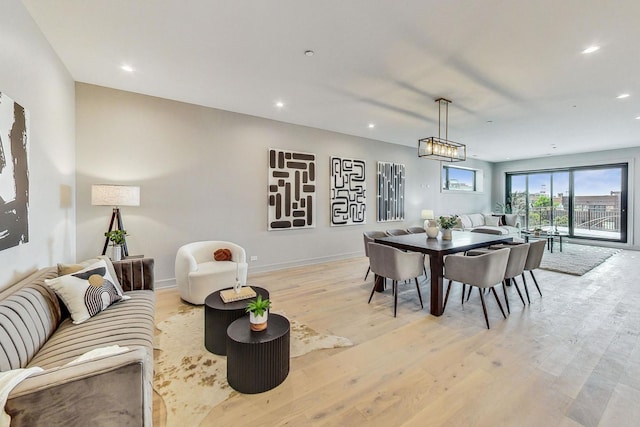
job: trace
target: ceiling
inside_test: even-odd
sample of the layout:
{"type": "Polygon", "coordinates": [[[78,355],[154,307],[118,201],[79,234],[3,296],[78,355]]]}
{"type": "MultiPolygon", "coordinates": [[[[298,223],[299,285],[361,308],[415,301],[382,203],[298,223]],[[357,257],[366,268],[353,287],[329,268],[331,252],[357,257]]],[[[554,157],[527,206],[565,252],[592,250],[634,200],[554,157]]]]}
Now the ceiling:
{"type": "Polygon", "coordinates": [[[438,135],[438,97],[449,98],[449,139],[466,144],[469,157],[495,162],[640,145],[640,60],[635,43],[640,40],[640,2],[600,0],[482,0],[323,0],[188,0],[22,0],[28,10],[76,81],[145,94],[414,147],[419,138],[438,135]],[[580,53],[591,44],[602,47],[593,54],[580,53]],[[119,68],[126,63],[135,69],[130,74],[119,68]],[[624,99],[616,99],[623,92],[631,95],[624,99]],[[305,56],[306,49],[315,51],[313,56],[305,56]],[[274,106],[280,100],[285,107],[274,106]]]}

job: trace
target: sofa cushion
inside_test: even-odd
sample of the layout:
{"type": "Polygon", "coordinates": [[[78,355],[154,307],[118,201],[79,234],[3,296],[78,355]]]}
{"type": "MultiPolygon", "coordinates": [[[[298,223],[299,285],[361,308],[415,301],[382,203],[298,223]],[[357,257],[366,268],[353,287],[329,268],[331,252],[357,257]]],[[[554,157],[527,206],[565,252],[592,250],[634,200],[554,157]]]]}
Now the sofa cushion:
{"type": "Polygon", "coordinates": [[[471,228],[473,227],[471,219],[470,219],[469,215],[466,215],[462,214],[464,215],[459,215],[458,220],[459,228],[465,229],[466,228],[471,228]]]}
{"type": "Polygon", "coordinates": [[[54,292],[44,285],[44,280],[55,277],[56,273],[55,269],[49,269],[41,270],[22,281],[12,286],[12,293],[7,295],[3,293],[0,303],[0,371],[4,372],[12,369],[25,368],[57,328],[61,320],[61,311],[58,299],[54,292]]]}
{"type": "Polygon", "coordinates": [[[470,214],[468,215],[472,223],[472,227],[476,227],[485,225],[485,218],[483,214],[477,213],[478,214],[474,213],[475,214],[470,214]]]}
{"type": "Polygon", "coordinates": [[[91,350],[116,344],[122,347],[139,347],[152,348],[154,328],[154,292],[146,291],[132,291],[125,294],[131,298],[124,303],[115,304],[79,325],[73,324],[71,319],[64,320],[56,331],[31,361],[28,366],[39,366],[45,369],[64,365],[85,353],[91,350]]]}
{"type": "Polygon", "coordinates": [[[113,284],[118,290],[121,295],[123,294],[123,289],[118,279],[115,269],[111,260],[106,256],[98,256],[98,257],[85,260],[75,264],[68,264],[58,263],[57,266],[58,272],[58,276],[60,276],[72,274],[84,269],[97,262],[104,260],[108,271],[113,280],[113,284]]]}
{"type": "Polygon", "coordinates": [[[72,274],[58,277],[58,278],[45,280],[45,284],[53,289],[63,301],[70,313],[74,323],[78,324],[83,322],[105,309],[110,305],[123,299],[123,296],[119,289],[115,287],[113,278],[107,269],[105,261],[101,260],[84,269],[72,274]]]}
{"type": "Polygon", "coordinates": [[[496,217],[491,215],[485,215],[485,225],[489,226],[493,226],[496,227],[500,225],[500,217],[496,217]]]}
{"type": "Polygon", "coordinates": [[[517,226],[518,216],[517,214],[506,214],[504,215],[505,219],[505,225],[513,227],[515,227],[517,226]]]}
{"type": "Polygon", "coordinates": [[[488,234],[493,234],[504,235],[509,234],[509,232],[505,227],[493,226],[489,226],[488,225],[484,226],[475,227],[472,231],[479,232],[485,232],[488,234]]]}

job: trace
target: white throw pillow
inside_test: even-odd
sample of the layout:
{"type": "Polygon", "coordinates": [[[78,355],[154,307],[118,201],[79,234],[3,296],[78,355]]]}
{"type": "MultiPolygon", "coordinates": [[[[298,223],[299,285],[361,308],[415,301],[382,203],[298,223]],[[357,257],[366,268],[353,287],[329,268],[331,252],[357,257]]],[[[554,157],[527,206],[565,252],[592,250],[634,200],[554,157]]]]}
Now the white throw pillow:
{"type": "Polygon", "coordinates": [[[496,217],[489,215],[485,215],[485,225],[490,226],[499,226],[499,223],[500,217],[496,217]]]}
{"type": "Polygon", "coordinates": [[[505,219],[506,225],[514,227],[516,227],[517,220],[518,216],[517,214],[505,214],[505,219]]]}
{"type": "Polygon", "coordinates": [[[116,302],[129,298],[124,296],[114,284],[114,279],[110,276],[105,260],[101,260],[75,273],[45,280],[45,284],[51,288],[62,300],[69,311],[74,324],[80,324],[116,302]]]}

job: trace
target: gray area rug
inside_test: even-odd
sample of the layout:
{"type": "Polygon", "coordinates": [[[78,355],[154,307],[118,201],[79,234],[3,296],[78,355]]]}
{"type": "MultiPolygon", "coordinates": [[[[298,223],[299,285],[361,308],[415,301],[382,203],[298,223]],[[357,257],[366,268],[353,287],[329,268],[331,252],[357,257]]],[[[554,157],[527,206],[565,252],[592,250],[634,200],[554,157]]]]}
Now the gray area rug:
{"type": "Polygon", "coordinates": [[[553,254],[545,249],[540,268],[542,269],[580,276],[586,273],[597,266],[616,253],[620,251],[619,249],[606,248],[594,246],[564,243],[562,252],[559,251],[559,247],[556,243],[553,254]]]}

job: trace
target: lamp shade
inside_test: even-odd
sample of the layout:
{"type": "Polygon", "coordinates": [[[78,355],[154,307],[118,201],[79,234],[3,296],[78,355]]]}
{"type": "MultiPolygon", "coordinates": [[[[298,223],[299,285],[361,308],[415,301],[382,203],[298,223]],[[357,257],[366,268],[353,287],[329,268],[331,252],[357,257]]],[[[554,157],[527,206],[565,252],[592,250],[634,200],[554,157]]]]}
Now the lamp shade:
{"type": "Polygon", "coordinates": [[[434,219],[434,214],[433,210],[422,210],[421,213],[421,219],[427,220],[428,219],[434,219]]]}
{"type": "Polygon", "coordinates": [[[140,186],[118,185],[92,185],[91,199],[92,205],[101,206],[140,206],[140,186]]]}

